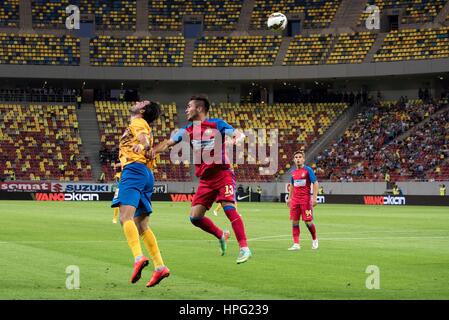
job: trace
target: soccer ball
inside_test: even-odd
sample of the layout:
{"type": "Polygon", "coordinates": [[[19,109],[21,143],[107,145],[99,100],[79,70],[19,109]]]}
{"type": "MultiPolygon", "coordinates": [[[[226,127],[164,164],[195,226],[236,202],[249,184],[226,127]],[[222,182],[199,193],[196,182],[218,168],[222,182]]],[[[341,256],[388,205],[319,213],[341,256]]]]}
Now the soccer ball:
{"type": "Polygon", "coordinates": [[[288,21],[286,16],[282,13],[278,12],[274,13],[273,13],[268,17],[267,24],[268,28],[272,30],[283,30],[286,28],[287,24],[288,21]]]}

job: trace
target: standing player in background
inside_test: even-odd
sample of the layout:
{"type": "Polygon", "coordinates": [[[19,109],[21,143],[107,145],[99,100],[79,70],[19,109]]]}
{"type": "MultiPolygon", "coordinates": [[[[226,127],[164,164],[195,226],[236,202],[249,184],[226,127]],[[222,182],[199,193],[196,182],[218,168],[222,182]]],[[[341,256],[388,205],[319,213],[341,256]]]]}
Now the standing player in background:
{"type": "MultiPolygon", "coordinates": [[[[114,166],[115,175],[114,176],[114,183],[115,189],[118,189],[119,184],[121,175],[121,165],[120,163],[116,163],[114,166]]],[[[119,207],[114,207],[113,210],[114,210],[112,222],[114,225],[115,223],[116,225],[119,214],[119,207]]]]}
{"type": "Polygon", "coordinates": [[[235,175],[225,153],[225,135],[231,136],[234,144],[243,140],[246,136],[241,132],[236,130],[222,119],[208,119],[210,104],[207,98],[203,96],[193,96],[187,104],[185,113],[190,124],[181,129],[169,139],[164,141],[153,149],[153,158],[158,153],[163,152],[181,141],[184,134],[188,134],[195,155],[201,159],[201,163],[196,164],[196,176],[200,178],[199,185],[193,199],[190,216],[191,223],[216,237],[219,241],[222,256],[226,251],[229,232],[221,230],[212,220],[205,216],[205,212],[210,209],[214,202],[219,202],[231,224],[240,248],[237,260],[238,264],[246,262],[252,255],[248,246],[243,221],[235,206],[235,200],[236,184],[235,175]],[[213,162],[209,164],[204,162],[203,151],[209,152],[214,159],[214,147],[217,141],[221,141],[220,150],[221,154],[219,163],[213,162]]]}
{"type": "MultiPolygon", "coordinates": [[[[216,216],[218,216],[218,211],[223,208],[221,203],[218,203],[216,207],[213,211],[213,214],[216,216]]],[[[234,203],[236,210],[237,208],[237,202],[234,203]]]]}
{"type": "Polygon", "coordinates": [[[317,203],[318,188],[319,188],[315,174],[309,166],[305,166],[305,155],[303,151],[296,151],[294,154],[294,163],[296,167],[292,172],[291,185],[289,189],[289,195],[287,201],[287,205],[290,209],[290,219],[292,223],[293,245],[288,250],[300,250],[300,230],[299,221],[301,216],[312,236],[312,249],[318,249],[318,240],[316,236],[316,229],[313,220],[313,208],[317,203]],[[313,187],[313,194],[311,197],[311,187],[313,187]]]}
{"type": "Polygon", "coordinates": [[[218,203],[216,207],[213,211],[213,214],[216,216],[218,216],[218,211],[223,208],[222,207],[221,203],[218,203]]]}
{"type": "Polygon", "coordinates": [[[122,171],[120,183],[112,202],[111,207],[120,207],[120,219],[126,239],[134,257],[134,268],[130,283],[135,283],[140,279],[142,270],[148,265],[148,259],[143,255],[139,237],[140,235],[152,259],[155,270],[151,279],[147,284],[147,288],[157,284],[164,278],[170,275],[169,269],[164,265],[155,236],[148,225],[149,216],[152,212],[151,199],[154,183],[154,177],[152,172],[155,160],[150,160],[150,152],[153,145],[153,139],[149,125],[158,118],[161,112],[160,107],[157,103],[146,101],[136,103],[130,110],[131,116],[130,124],[120,139],[119,155],[122,171]]]}

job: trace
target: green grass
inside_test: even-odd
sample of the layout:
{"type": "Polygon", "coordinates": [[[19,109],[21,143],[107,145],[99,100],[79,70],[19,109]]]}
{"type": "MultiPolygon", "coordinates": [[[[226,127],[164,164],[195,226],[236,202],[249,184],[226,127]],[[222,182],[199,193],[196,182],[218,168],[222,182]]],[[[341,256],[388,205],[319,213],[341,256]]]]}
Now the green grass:
{"type": "MultiPolygon", "coordinates": [[[[111,224],[112,212],[107,202],[63,202],[59,203],[18,201],[1,201],[0,206],[1,217],[0,230],[0,299],[316,299],[449,299],[449,210],[445,207],[325,205],[317,206],[315,217],[320,248],[312,252],[310,233],[301,223],[301,251],[291,252],[286,250],[291,244],[291,229],[286,205],[277,203],[239,204],[239,210],[244,218],[253,258],[241,266],[234,263],[238,253],[237,243],[232,237],[226,256],[220,257],[217,240],[191,225],[188,217],[189,203],[154,202],[155,212],[151,218],[151,226],[158,239],[164,260],[171,270],[171,276],[152,289],[144,287],[151,275],[151,267],[144,270],[143,277],[136,285],[129,284],[132,266],[132,257],[120,226],[111,224]],[[66,290],[66,267],[70,265],[80,266],[80,290],[66,290]],[[369,290],[364,286],[368,275],[365,271],[370,264],[380,268],[380,290],[369,290]]],[[[218,217],[210,216],[220,227],[231,228],[222,211],[218,217]]]]}

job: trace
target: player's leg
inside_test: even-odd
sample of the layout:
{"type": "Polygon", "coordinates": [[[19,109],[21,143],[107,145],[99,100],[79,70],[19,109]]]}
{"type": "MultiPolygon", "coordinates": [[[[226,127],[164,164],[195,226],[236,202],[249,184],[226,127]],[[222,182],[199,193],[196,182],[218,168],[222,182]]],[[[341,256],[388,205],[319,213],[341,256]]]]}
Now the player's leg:
{"type": "Polygon", "coordinates": [[[214,187],[218,190],[217,201],[220,202],[227,217],[231,223],[232,227],[240,248],[237,263],[242,263],[247,261],[252,255],[247,243],[247,239],[244,225],[242,217],[238,212],[235,205],[235,201],[236,181],[234,172],[231,170],[226,170],[221,172],[214,182],[214,187]]]}
{"type": "Polygon", "coordinates": [[[293,245],[288,250],[292,251],[296,250],[300,250],[300,227],[299,220],[292,220],[292,229],[293,245]]]}
{"type": "Polygon", "coordinates": [[[193,225],[213,235],[218,239],[221,239],[223,235],[223,230],[216,226],[212,220],[205,216],[206,211],[210,209],[214,202],[216,198],[217,193],[210,185],[208,181],[200,180],[200,182],[197,191],[194,196],[192,203],[190,215],[190,220],[193,225]]]}
{"type": "Polygon", "coordinates": [[[251,251],[248,246],[246,234],[244,224],[241,215],[237,211],[235,206],[233,202],[223,201],[222,203],[223,209],[226,215],[230,222],[239,245],[240,250],[237,259],[238,264],[246,262],[252,255],[251,251]]]}
{"type": "Polygon", "coordinates": [[[300,226],[299,222],[301,215],[300,216],[301,209],[299,205],[294,203],[290,203],[290,219],[292,223],[292,229],[293,245],[287,250],[299,250],[300,248],[300,226]]]}
{"type": "Polygon", "coordinates": [[[136,216],[135,215],[134,220],[138,228],[140,237],[143,241],[145,246],[148,251],[151,258],[153,262],[154,268],[157,269],[164,266],[164,264],[158,245],[157,240],[154,234],[148,225],[149,220],[149,216],[145,214],[142,215],[136,216]]]}
{"type": "Polygon", "coordinates": [[[213,235],[220,240],[223,235],[223,231],[217,226],[214,223],[211,219],[205,216],[205,212],[207,211],[207,206],[200,204],[194,204],[191,208],[190,216],[190,220],[193,225],[213,235]]]}
{"type": "Polygon", "coordinates": [[[120,222],[123,227],[123,230],[129,246],[131,250],[134,257],[134,264],[133,273],[131,279],[131,283],[135,283],[140,279],[142,270],[148,265],[148,259],[143,255],[141,245],[139,239],[139,234],[138,229],[133,219],[134,214],[136,210],[135,206],[127,205],[120,205],[120,222]]]}
{"type": "Polygon", "coordinates": [[[208,209],[208,207],[202,204],[198,204],[199,199],[193,199],[192,206],[190,216],[190,220],[192,224],[201,229],[215,236],[219,240],[221,255],[224,255],[226,251],[228,238],[229,238],[229,231],[224,231],[214,224],[212,220],[205,216],[205,213],[208,209]]]}
{"type": "Polygon", "coordinates": [[[312,249],[318,249],[318,240],[316,234],[316,228],[314,222],[313,224],[313,220],[309,221],[307,221],[305,222],[308,229],[312,237],[312,249]]]}
{"type": "Polygon", "coordinates": [[[114,209],[112,223],[115,224],[117,223],[119,214],[119,209],[118,207],[114,207],[116,208],[112,208],[114,209]]]}
{"type": "Polygon", "coordinates": [[[213,210],[213,214],[216,216],[218,215],[218,212],[222,207],[221,203],[218,203],[216,208],[213,210]]]}
{"type": "Polygon", "coordinates": [[[248,247],[246,234],[244,224],[241,215],[238,213],[234,203],[230,202],[223,201],[222,203],[223,209],[226,215],[230,222],[237,240],[240,248],[248,249],[248,247]]]}
{"type": "Polygon", "coordinates": [[[147,287],[152,287],[156,285],[164,278],[170,276],[170,271],[165,265],[162,258],[158,245],[156,237],[152,231],[149,226],[149,216],[146,214],[141,214],[134,217],[134,220],[139,229],[139,233],[150,256],[153,262],[154,267],[154,271],[151,280],[147,283],[147,287]]]}
{"type": "Polygon", "coordinates": [[[140,242],[138,229],[134,221],[134,215],[140,202],[141,195],[141,191],[144,190],[146,182],[146,174],[145,170],[146,166],[142,164],[133,163],[126,166],[123,171],[122,176],[118,190],[112,202],[112,207],[120,206],[120,222],[123,227],[123,231],[127,240],[129,246],[135,259],[131,283],[137,282],[140,278],[142,270],[148,265],[148,259],[142,254],[142,250],[140,242]]]}
{"type": "Polygon", "coordinates": [[[127,240],[130,248],[136,261],[142,256],[142,251],[139,239],[139,233],[136,225],[134,222],[133,218],[136,208],[130,205],[120,205],[120,222],[123,227],[124,233],[127,240]]]}
{"type": "Polygon", "coordinates": [[[311,204],[309,204],[303,206],[302,215],[303,220],[305,223],[312,237],[312,249],[318,249],[318,240],[316,234],[316,228],[313,222],[313,208],[311,204]]]}

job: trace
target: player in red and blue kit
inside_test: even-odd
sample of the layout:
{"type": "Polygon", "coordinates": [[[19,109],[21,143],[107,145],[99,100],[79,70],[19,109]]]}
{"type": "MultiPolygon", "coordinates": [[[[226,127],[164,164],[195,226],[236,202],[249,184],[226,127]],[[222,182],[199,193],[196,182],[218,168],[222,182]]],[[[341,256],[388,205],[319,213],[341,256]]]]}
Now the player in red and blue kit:
{"type": "Polygon", "coordinates": [[[190,124],[182,128],[169,139],[164,141],[153,149],[153,156],[166,150],[183,140],[183,136],[187,135],[194,154],[195,172],[200,182],[192,202],[190,217],[192,224],[213,235],[219,240],[222,256],[226,251],[230,231],[224,231],[214,224],[212,220],[204,215],[210,209],[214,202],[219,202],[231,224],[240,248],[237,260],[238,264],[246,262],[252,255],[248,246],[243,221],[235,207],[236,181],[235,176],[230,163],[226,156],[225,139],[229,135],[235,145],[246,137],[243,133],[235,129],[222,119],[212,119],[207,117],[211,105],[205,96],[192,96],[186,107],[186,115],[190,124]]]}
{"type": "Polygon", "coordinates": [[[301,216],[312,236],[312,249],[318,249],[318,240],[316,236],[316,229],[313,220],[313,207],[317,204],[318,184],[314,171],[309,166],[305,166],[305,155],[303,151],[296,151],[294,154],[294,162],[296,167],[292,172],[291,184],[287,204],[290,209],[290,219],[292,222],[293,246],[287,250],[300,250],[300,244],[299,240],[300,232],[299,221],[301,216]],[[313,195],[311,195],[311,187],[313,187],[313,195]]]}

